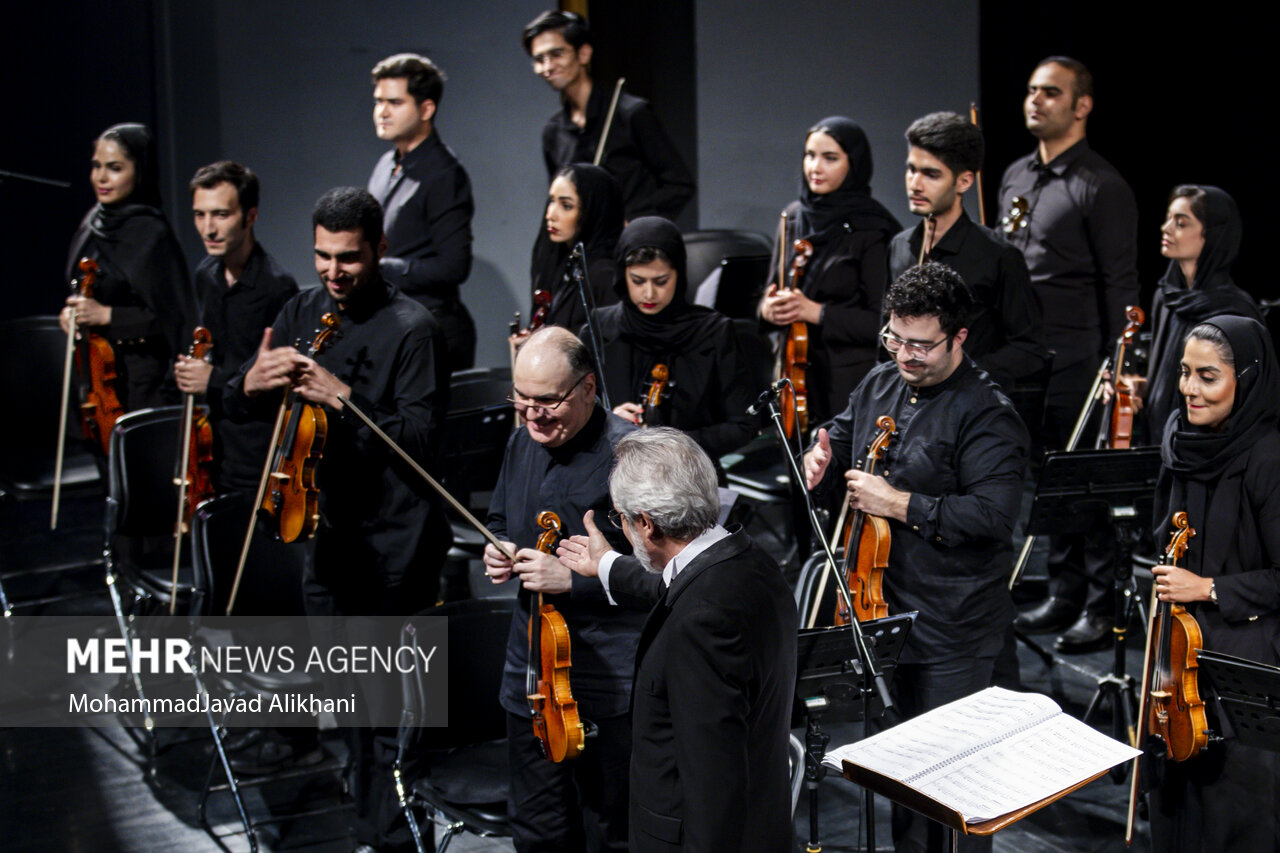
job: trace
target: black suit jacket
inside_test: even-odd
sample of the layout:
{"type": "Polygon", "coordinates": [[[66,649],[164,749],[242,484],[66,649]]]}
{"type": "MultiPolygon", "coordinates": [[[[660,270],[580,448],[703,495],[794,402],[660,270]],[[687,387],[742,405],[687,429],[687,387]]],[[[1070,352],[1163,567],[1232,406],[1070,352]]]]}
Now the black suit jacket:
{"type": "MultiPolygon", "coordinates": [[[[788,750],[791,705],[795,683],[798,616],[777,564],[739,531],[699,554],[677,577],[648,617],[640,641],[633,694],[633,746],[630,775],[630,849],[635,853],[650,851],[762,851],[791,850],[792,838],[788,750]]],[[[611,587],[646,586],[645,579],[634,576],[632,560],[611,572],[611,587]]]]}

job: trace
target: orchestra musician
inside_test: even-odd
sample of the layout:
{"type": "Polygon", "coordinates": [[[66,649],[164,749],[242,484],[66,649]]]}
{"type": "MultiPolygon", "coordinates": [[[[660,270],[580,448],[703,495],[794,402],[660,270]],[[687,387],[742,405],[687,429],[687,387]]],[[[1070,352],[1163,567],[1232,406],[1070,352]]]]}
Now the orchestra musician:
{"type": "Polygon", "coordinates": [[[714,310],[688,303],[685,247],[680,231],[673,223],[658,217],[644,217],[630,222],[617,243],[614,290],[620,303],[596,310],[594,320],[604,354],[604,380],[616,414],[633,422],[669,426],[685,431],[712,459],[719,472],[718,458],[744,445],[754,434],[755,424],[746,412],[754,396],[745,358],[738,345],[732,321],[714,310]],[[666,366],[669,375],[657,406],[646,413],[645,392],[652,380],[652,369],[659,364],[666,366]]]}
{"type": "MultiPolygon", "coordinates": [[[[616,443],[636,427],[596,404],[596,376],[587,347],[568,330],[549,326],[533,333],[518,349],[510,401],[526,422],[509,439],[485,525],[516,556],[514,563],[490,544],[484,551],[485,571],[495,584],[518,579],[521,588],[508,639],[507,656],[499,701],[508,714],[509,806],[515,850],[572,853],[587,850],[588,839],[596,839],[603,851],[627,850],[627,771],[631,750],[631,681],[643,613],[612,608],[598,581],[573,574],[552,555],[533,548],[542,531],[535,520],[546,509],[558,514],[566,535],[583,532],[580,521],[589,509],[601,517],[609,511],[608,476],[616,443]],[[530,593],[540,593],[557,608],[568,626],[572,659],[571,688],[581,718],[597,728],[580,756],[555,764],[544,758],[532,726],[526,687],[530,593]]],[[[611,531],[613,548],[630,553],[621,531],[611,531]]]]}
{"type": "MultiPolygon", "coordinates": [[[[1191,328],[1215,315],[1231,315],[1262,319],[1253,298],[1233,282],[1230,269],[1239,252],[1243,226],[1236,203],[1227,193],[1214,186],[1180,185],[1172,191],[1167,213],[1161,228],[1161,253],[1170,262],[1158,285],[1148,317],[1153,333],[1146,376],[1122,375],[1121,379],[1136,397],[1136,407],[1146,412],[1145,420],[1152,445],[1158,441],[1171,413],[1182,404],[1176,387],[1180,373],[1181,346],[1191,328]]],[[[1110,399],[1111,385],[1104,388],[1104,399],[1110,399]]]]}
{"type": "MultiPolygon", "coordinates": [[[[287,302],[263,336],[256,354],[228,381],[223,397],[229,415],[240,420],[273,418],[286,387],[327,412],[328,434],[317,472],[321,519],[304,567],[303,598],[307,616],[410,615],[435,604],[440,567],[451,544],[450,529],[437,495],[337,398],[341,395],[356,404],[407,452],[427,468],[433,467],[437,436],[447,404],[448,378],[441,331],[429,311],[381,277],[378,259],[386,250],[381,206],[366,190],[348,187],[326,191],[313,210],[315,265],[322,287],[306,289],[287,302]],[[338,313],[340,336],[314,361],[294,348],[294,340],[311,340],[325,312],[338,313]]],[[[390,769],[396,752],[395,729],[372,729],[344,719],[344,734],[354,760],[358,839],[364,844],[391,845],[390,823],[398,813],[390,769]]],[[[344,636],[330,636],[334,618],[312,623],[324,626],[325,636],[314,638],[332,645],[369,645],[399,638],[354,636],[366,622],[351,623],[344,636]]]]}
{"type": "Polygon", "coordinates": [[[907,130],[906,190],[910,212],[923,220],[893,237],[889,251],[889,275],[894,280],[919,259],[926,233],[930,240],[923,257],[956,269],[976,299],[964,350],[1008,393],[1014,382],[1039,372],[1047,362],[1042,312],[1033,291],[1023,255],[997,232],[971,221],[964,209],[964,195],[975,186],[975,177],[983,165],[984,141],[981,129],[957,113],[937,112],[915,120],[907,130]]]}
{"type": "MultiPolygon", "coordinates": [[[[1040,61],[1028,82],[1023,111],[1027,128],[1038,141],[1037,149],[1006,168],[1000,191],[1000,210],[1010,212],[1021,199],[1024,215],[1006,215],[1005,229],[1010,241],[1024,253],[1034,289],[1044,310],[1046,342],[1054,356],[1046,402],[1044,442],[1049,449],[1064,448],[1102,360],[1110,353],[1124,325],[1126,305],[1137,305],[1137,206],[1132,190],[1114,167],[1089,147],[1085,128],[1094,104],[1092,75],[1080,61],[1058,55],[1040,61]]],[[[1031,633],[1067,630],[1054,644],[1063,653],[1083,652],[1111,643],[1113,614],[1112,574],[1107,570],[1113,545],[1110,529],[1093,535],[1052,536],[1049,560],[1049,599],[1018,618],[1017,627],[1031,633]]]]}
{"type": "Polygon", "coordinates": [[[76,326],[102,334],[114,350],[117,374],[116,393],[125,411],[172,403],[177,399],[164,381],[175,355],[189,345],[197,314],[196,299],[180,245],[162,211],[156,148],[151,132],[144,124],[127,123],[111,126],[95,140],[91,161],[91,179],[97,201],[82,221],[73,238],[66,266],[68,280],[76,274],[76,265],[83,256],[96,260],[98,267],[93,297],[70,296],[59,317],[63,329],[68,332],[72,307],[76,308],[76,326]]]}
{"type": "Polygon", "coordinates": [[[834,115],[818,122],[806,132],[799,199],[786,207],[772,258],[770,283],[760,304],[760,317],[779,328],[800,320],[809,325],[807,376],[809,423],[823,423],[843,408],[850,392],[875,364],[882,294],[888,283],[887,243],[902,227],[887,209],[869,195],[872,164],[870,145],[863,130],[849,118],[834,115]],[[780,266],[789,279],[797,238],[813,244],[813,257],[808,261],[800,292],[782,290],[778,278],[780,266]]]}
{"type": "Polygon", "coordinates": [[[798,615],[777,564],[742,531],[730,532],[717,523],[720,508],[714,468],[709,457],[687,434],[661,426],[627,435],[618,444],[609,488],[616,511],[610,515],[634,547],[634,559],[614,553],[590,515],[583,522],[590,537],[575,537],[560,548],[561,559],[577,573],[599,577],[611,598],[654,603],[637,655],[630,821],[631,851],[779,851],[793,848],[787,751],[795,675],[798,615]]]}
{"type": "Polygon", "coordinates": [[[472,265],[471,222],[474,212],[471,184],[467,173],[452,150],[442,141],[436,124],[445,75],[429,58],[415,54],[397,54],[380,61],[372,70],[375,135],[395,146],[378,160],[370,176],[367,188],[384,209],[384,231],[389,247],[379,263],[382,278],[429,309],[443,332],[451,370],[468,369],[474,364],[476,337],[474,321],[459,296],[459,288],[467,279],[472,265]]]}
{"type": "MultiPolygon", "coordinates": [[[[997,385],[963,350],[973,300],[961,278],[950,267],[931,262],[909,268],[888,288],[883,305],[889,319],[880,338],[895,360],[877,365],[850,395],[846,409],[818,434],[804,457],[806,484],[811,490],[848,489],[851,507],[888,520],[893,538],[882,588],[891,613],[920,612],[903,650],[892,687],[896,704],[888,719],[891,725],[988,687],[1015,610],[1006,583],[1013,562],[1012,531],[1020,506],[1029,440],[1024,425],[997,385]],[[869,474],[850,467],[879,431],[875,420],[885,414],[894,419],[897,431],[879,474],[869,474]]],[[[947,850],[942,827],[895,803],[892,833],[898,850],[947,850]]],[[[961,850],[991,850],[990,837],[962,836],[961,850]]]]}
{"type": "MultiPolygon", "coordinates": [[[[533,291],[542,290],[551,295],[544,322],[574,330],[586,322],[587,312],[573,274],[573,264],[585,264],[588,298],[601,308],[618,301],[613,288],[614,272],[613,251],[623,227],[623,200],[616,180],[605,170],[587,163],[573,163],[559,170],[550,185],[541,229],[532,253],[531,280],[533,291]],[[584,259],[571,258],[574,246],[583,245],[584,259]]],[[[531,322],[538,306],[534,305],[529,316],[531,322]]]]}
{"type": "Polygon", "coordinates": [[[201,305],[200,325],[210,330],[213,343],[210,362],[179,354],[173,370],[180,392],[203,395],[214,434],[214,483],[220,491],[237,491],[252,494],[258,483],[271,432],[269,425],[259,422],[237,424],[226,417],[222,396],[229,377],[256,352],[264,330],[271,323],[285,303],[299,291],[296,281],[256,240],[254,228],[258,215],[260,188],[258,176],[239,162],[221,161],[198,168],[190,182],[194,226],[200,235],[207,255],[194,272],[195,289],[201,305]]]}
{"type": "Polygon", "coordinates": [[[549,180],[566,166],[577,162],[598,163],[615,177],[621,189],[627,220],[654,214],[675,220],[695,194],[694,178],[647,101],[623,91],[609,122],[614,86],[597,86],[588,67],[594,51],[589,23],[578,13],[548,10],[535,17],[522,31],[522,45],[532,60],[533,71],[560,96],[562,108],[551,116],[542,130],[542,152],[549,180]],[[608,135],[600,159],[595,156],[607,123],[608,135]]]}
{"type": "MultiPolygon", "coordinates": [[[[1184,569],[1160,564],[1152,570],[1160,600],[1183,603],[1201,628],[1204,649],[1275,666],[1280,665],[1280,375],[1270,335],[1262,324],[1248,317],[1218,315],[1190,329],[1181,356],[1179,389],[1184,401],[1169,417],[1164,432],[1155,517],[1157,541],[1169,536],[1171,514],[1184,510],[1196,534],[1189,542],[1184,569]]],[[[1164,762],[1150,800],[1152,851],[1191,853],[1232,850],[1280,850],[1280,823],[1275,806],[1280,800],[1280,755],[1239,745],[1223,727],[1223,719],[1210,720],[1211,728],[1228,736],[1185,762],[1164,762]]]]}

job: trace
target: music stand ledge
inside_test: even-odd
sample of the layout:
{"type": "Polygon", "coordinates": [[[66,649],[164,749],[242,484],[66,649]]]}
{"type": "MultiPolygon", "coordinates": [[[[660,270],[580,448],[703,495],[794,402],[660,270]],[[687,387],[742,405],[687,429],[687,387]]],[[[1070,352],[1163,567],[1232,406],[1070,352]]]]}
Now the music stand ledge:
{"type": "Polygon", "coordinates": [[[1046,806],[1106,775],[1106,769],[1038,801],[987,821],[967,823],[960,813],[904,783],[845,760],[842,764],[845,778],[945,826],[961,834],[987,836],[1007,827],[1046,806]]]}

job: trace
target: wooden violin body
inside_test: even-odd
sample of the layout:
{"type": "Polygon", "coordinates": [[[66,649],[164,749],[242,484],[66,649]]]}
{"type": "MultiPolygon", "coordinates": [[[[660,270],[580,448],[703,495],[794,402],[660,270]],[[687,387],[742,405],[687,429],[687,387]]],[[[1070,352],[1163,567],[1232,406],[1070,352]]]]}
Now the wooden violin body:
{"type": "Polygon", "coordinates": [[[658,363],[651,370],[651,381],[646,394],[640,421],[642,425],[650,423],[653,414],[661,404],[663,394],[670,379],[669,370],[665,364],[658,363]]]}
{"type": "MultiPolygon", "coordinates": [[[[324,409],[301,399],[291,390],[282,404],[288,408],[288,417],[285,427],[280,433],[273,453],[268,485],[260,506],[261,511],[273,519],[275,534],[285,543],[313,537],[319,520],[318,501],[319,493],[316,474],[327,435],[327,417],[324,409]]],[[[307,355],[314,358],[323,352],[336,335],[339,322],[336,314],[326,312],[307,355]]]]}
{"type": "MultiPolygon", "coordinates": [[[[538,593],[529,625],[529,655],[527,673],[527,688],[534,732],[548,761],[558,763],[581,755],[585,745],[585,729],[579,717],[569,680],[570,659],[570,636],[563,616],[538,593]]],[[[542,511],[536,520],[544,530],[537,542],[537,550],[550,554],[562,529],[559,517],[552,511],[542,511]]]]}
{"type": "MultiPolygon", "coordinates": [[[[856,510],[845,532],[844,570],[855,615],[859,622],[889,616],[888,607],[883,595],[883,574],[887,567],[891,543],[890,527],[886,519],[856,510]]],[[[892,418],[885,415],[877,419],[876,426],[880,431],[870,444],[866,457],[858,463],[861,469],[874,475],[876,463],[883,459],[896,426],[892,418]]],[[[837,595],[836,625],[849,624],[849,614],[842,598],[837,595]]]]}
{"type": "MultiPolygon", "coordinates": [[[[109,453],[110,434],[118,418],[125,413],[116,391],[117,374],[114,350],[104,337],[85,328],[81,333],[75,352],[75,361],[79,379],[80,415],[84,437],[105,456],[109,453]]],[[[81,276],[72,282],[73,293],[91,299],[98,266],[91,258],[83,258],[76,264],[81,276]]]]}
{"type": "MultiPolygon", "coordinates": [[[[180,491],[183,496],[180,522],[184,533],[189,531],[194,508],[204,501],[214,496],[216,490],[212,479],[213,457],[213,438],[212,429],[205,408],[193,406],[193,395],[186,395],[187,410],[184,414],[183,433],[179,440],[187,445],[186,453],[181,455],[177,475],[185,480],[180,491]]],[[[194,359],[207,359],[212,347],[212,339],[208,328],[197,326],[193,332],[193,340],[187,355],[194,359]]]]}
{"type": "Polygon", "coordinates": [[[1145,320],[1145,314],[1139,306],[1126,306],[1126,327],[1118,339],[1112,361],[1114,374],[1113,381],[1115,392],[1103,425],[1106,430],[1104,442],[1106,447],[1113,449],[1127,449],[1131,448],[1133,421],[1136,410],[1132,394],[1126,385],[1119,382],[1128,349],[1133,343],[1145,320]]]}
{"type": "MultiPolygon", "coordinates": [[[[782,349],[780,378],[786,378],[790,382],[783,389],[780,396],[783,423],[787,436],[791,438],[798,422],[800,434],[806,433],[808,428],[808,415],[806,377],[809,337],[808,325],[802,321],[790,323],[782,349]]],[[[789,287],[799,291],[806,266],[813,253],[813,246],[808,240],[797,239],[793,245],[793,263],[789,287]]]]}

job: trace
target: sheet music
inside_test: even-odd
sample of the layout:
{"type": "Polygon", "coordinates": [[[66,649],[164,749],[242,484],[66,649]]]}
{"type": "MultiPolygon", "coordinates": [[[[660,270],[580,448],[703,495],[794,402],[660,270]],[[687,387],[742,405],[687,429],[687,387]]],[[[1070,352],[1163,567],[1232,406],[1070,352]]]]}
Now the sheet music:
{"type": "Polygon", "coordinates": [[[1037,802],[1135,756],[1139,752],[1062,713],[1054,701],[1037,694],[1021,694],[999,688],[990,688],[935,710],[865,740],[832,750],[823,761],[841,771],[843,759],[903,782],[961,814],[971,823],[992,819],[1037,802]]]}

